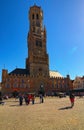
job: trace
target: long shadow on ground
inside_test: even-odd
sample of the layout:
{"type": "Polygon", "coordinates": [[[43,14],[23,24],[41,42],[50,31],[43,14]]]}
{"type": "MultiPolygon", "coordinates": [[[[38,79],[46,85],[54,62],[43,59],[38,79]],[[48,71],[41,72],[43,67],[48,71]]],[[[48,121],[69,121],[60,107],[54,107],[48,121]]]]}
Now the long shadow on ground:
{"type": "Polygon", "coordinates": [[[10,105],[10,107],[21,106],[17,104],[18,105],[10,105]]]}
{"type": "MultiPolygon", "coordinates": [[[[28,104],[29,105],[23,104],[22,106],[28,106],[38,104],[42,104],[38,102],[37,102],[33,104],[32,103],[28,104]]],[[[10,105],[10,107],[19,106],[21,106],[19,104],[14,104],[10,105]]]]}
{"type": "Polygon", "coordinates": [[[71,106],[67,106],[67,107],[60,108],[57,110],[62,110],[71,109],[72,107],[71,106]]]}

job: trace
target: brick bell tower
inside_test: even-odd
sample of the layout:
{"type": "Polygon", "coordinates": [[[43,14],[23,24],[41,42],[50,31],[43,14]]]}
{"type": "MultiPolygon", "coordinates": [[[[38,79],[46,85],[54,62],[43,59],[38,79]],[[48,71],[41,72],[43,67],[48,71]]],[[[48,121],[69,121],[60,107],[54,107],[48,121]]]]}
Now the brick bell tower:
{"type": "Polygon", "coordinates": [[[41,7],[39,7],[35,5],[32,7],[30,7],[29,14],[29,19],[30,23],[28,37],[27,36],[28,52],[28,58],[26,60],[26,69],[28,69],[31,77],[34,76],[32,77],[41,76],[45,76],[45,77],[49,76],[49,60],[46,48],[46,29],[47,28],[43,27],[42,19],[43,21],[43,10],[42,12],[41,7]]]}

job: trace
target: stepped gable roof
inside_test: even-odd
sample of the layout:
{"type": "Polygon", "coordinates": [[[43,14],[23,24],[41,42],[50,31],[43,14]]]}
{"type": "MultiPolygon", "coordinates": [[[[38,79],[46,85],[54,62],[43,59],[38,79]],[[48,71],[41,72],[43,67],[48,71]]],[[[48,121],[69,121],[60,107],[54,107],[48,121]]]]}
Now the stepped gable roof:
{"type": "Polygon", "coordinates": [[[54,77],[57,78],[55,77],[63,78],[63,76],[57,71],[49,71],[50,77],[54,77]]]}
{"type": "Polygon", "coordinates": [[[29,75],[29,71],[26,69],[17,68],[15,69],[9,73],[9,75],[12,74],[17,74],[15,75],[20,74],[21,76],[21,74],[25,75],[23,74],[28,75],[29,75]]]}

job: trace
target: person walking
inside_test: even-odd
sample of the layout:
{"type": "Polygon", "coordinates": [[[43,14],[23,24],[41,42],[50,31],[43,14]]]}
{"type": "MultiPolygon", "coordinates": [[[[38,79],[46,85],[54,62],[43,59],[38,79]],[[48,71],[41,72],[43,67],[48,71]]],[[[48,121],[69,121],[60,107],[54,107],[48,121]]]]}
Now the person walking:
{"type": "Polygon", "coordinates": [[[43,94],[41,92],[39,95],[40,99],[40,103],[43,103],[44,101],[43,94]]]}
{"type": "Polygon", "coordinates": [[[36,95],[32,94],[32,104],[36,103],[35,102],[35,96],[36,95]]]}
{"type": "Polygon", "coordinates": [[[28,94],[26,94],[24,98],[25,98],[25,102],[27,106],[29,103],[29,101],[28,94]]]}
{"type": "Polygon", "coordinates": [[[0,97],[0,104],[4,105],[4,104],[1,94],[0,97]]]}
{"type": "Polygon", "coordinates": [[[71,92],[70,91],[69,99],[70,97],[71,107],[71,109],[74,105],[75,95],[71,92]]]}
{"type": "Polygon", "coordinates": [[[20,107],[23,103],[23,97],[21,93],[19,96],[19,101],[20,107]]]}

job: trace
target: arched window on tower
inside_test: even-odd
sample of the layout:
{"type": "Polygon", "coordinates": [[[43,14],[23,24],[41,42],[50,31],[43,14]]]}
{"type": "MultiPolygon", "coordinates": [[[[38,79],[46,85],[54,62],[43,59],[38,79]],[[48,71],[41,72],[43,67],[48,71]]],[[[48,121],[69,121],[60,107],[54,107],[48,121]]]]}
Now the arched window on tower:
{"type": "Polygon", "coordinates": [[[32,19],[34,19],[34,14],[32,14],[32,19]]]}
{"type": "Polygon", "coordinates": [[[42,74],[42,68],[39,68],[39,76],[43,75],[42,74]]]}
{"type": "Polygon", "coordinates": [[[33,27],[33,32],[35,32],[35,27],[33,27]]]}
{"type": "Polygon", "coordinates": [[[42,42],[38,40],[36,40],[36,46],[41,47],[42,47],[42,42]]]}
{"type": "Polygon", "coordinates": [[[37,13],[36,15],[36,19],[39,19],[39,15],[37,13]]]}

